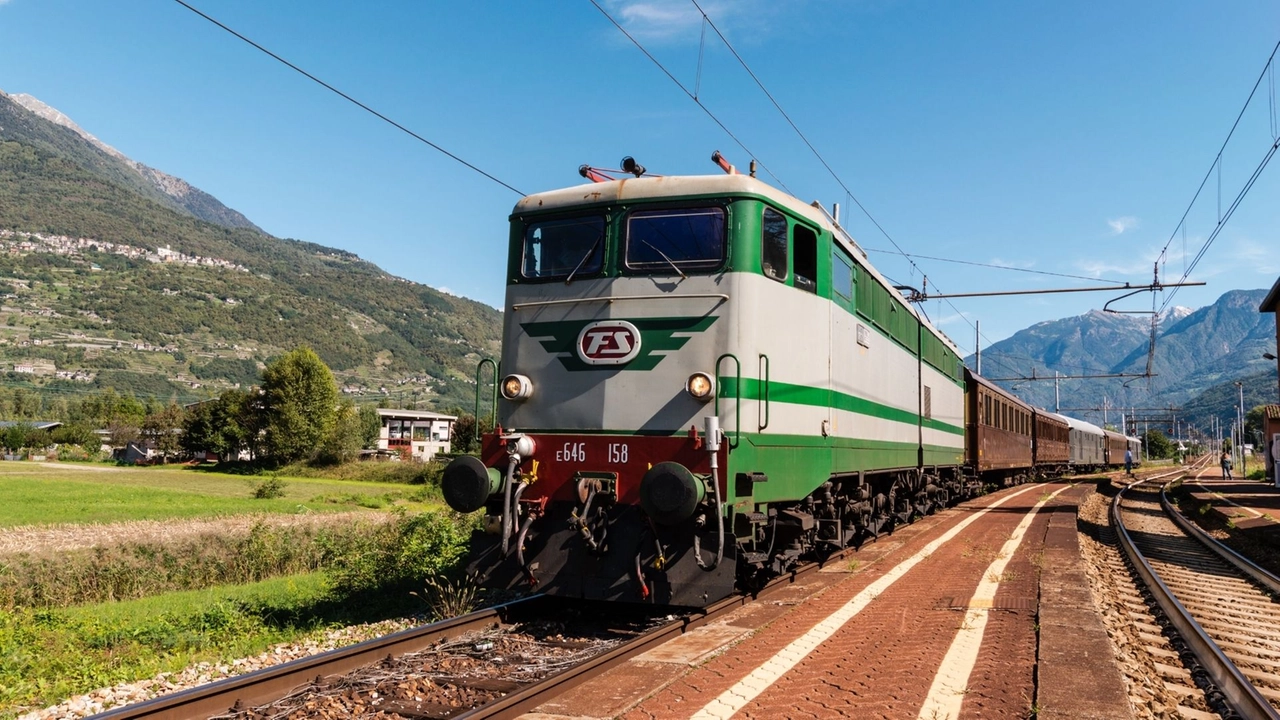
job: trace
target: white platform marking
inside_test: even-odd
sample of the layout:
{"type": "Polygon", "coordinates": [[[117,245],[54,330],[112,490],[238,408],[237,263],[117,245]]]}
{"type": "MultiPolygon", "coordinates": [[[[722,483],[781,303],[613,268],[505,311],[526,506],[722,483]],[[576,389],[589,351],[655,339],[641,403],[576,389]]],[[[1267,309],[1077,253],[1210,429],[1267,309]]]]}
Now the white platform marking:
{"type": "Polygon", "coordinates": [[[945,718],[958,718],[970,675],[976,663],[991,609],[1005,569],[1038,511],[1051,499],[1067,488],[1063,487],[1040,500],[1020,522],[986,570],[969,602],[960,628],[939,668],[918,717],[922,719],[945,718]]]}
{"type": "Polygon", "coordinates": [[[911,557],[896,566],[858,593],[845,604],[781,650],[732,687],[713,700],[692,716],[693,720],[722,720],[730,717],[768,688],[844,625],[910,570],[989,511],[1029,491],[1040,488],[1031,486],[1000,499],[963,520],[943,535],[931,542],[911,557]]]}

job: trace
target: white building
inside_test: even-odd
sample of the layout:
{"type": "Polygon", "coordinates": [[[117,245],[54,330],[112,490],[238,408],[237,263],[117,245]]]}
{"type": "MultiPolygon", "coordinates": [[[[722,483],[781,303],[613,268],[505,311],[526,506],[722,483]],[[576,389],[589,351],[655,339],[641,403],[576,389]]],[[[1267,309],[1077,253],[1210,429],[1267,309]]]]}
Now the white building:
{"type": "Polygon", "coordinates": [[[452,451],[450,442],[453,424],[458,417],[426,411],[378,408],[378,412],[382,424],[377,447],[382,450],[407,450],[413,458],[424,461],[430,460],[438,453],[452,451]]]}

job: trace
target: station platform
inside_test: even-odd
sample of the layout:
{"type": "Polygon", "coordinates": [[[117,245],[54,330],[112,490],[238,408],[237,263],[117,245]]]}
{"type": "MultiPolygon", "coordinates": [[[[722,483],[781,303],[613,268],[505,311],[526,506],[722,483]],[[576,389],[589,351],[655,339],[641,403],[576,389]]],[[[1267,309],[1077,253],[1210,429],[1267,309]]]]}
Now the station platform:
{"type": "Polygon", "coordinates": [[[1280,546],[1280,490],[1271,483],[1264,480],[1224,479],[1219,468],[1213,467],[1186,479],[1183,484],[1199,507],[1204,508],[1252,539],[1269,544],[1280,546]]]}
{"type": "Polygon", "coordinates": [[[1033,708],[1040,718],[1111,720],[1133,717],[1127,689],[1102,619],[1095,608],[1079,540],[1077,504],[1093,490],[1092,485],[1053,483],[1001,491],[920,520],[863,548],[850,559],[830,565],[765,602],[748,605],[726,619],[701,626],[675,642],[625,663],[526,716],[540,720],[770,717],[1022,717],[1033,708]],[[954,710],[930,712],[930,677],[945,686],[952,671],[961,674],[951,692],[954,710]],[[953,655],[963,636],[979,621],[984,625],[966,654],[953,655]],[[975,523],[951,542],[934,546],[969,522],[975,523]],[[982,569],[1007,559],[997,578],[982,569]],[[981,587],[997,580],[1000,588],[984,599],[981,587]],[[918,557],[921,567],[912,572],[900,569],[918,557]],[[1004,502],[980,521],[966,520],[1004,502]],[[1022,544],[1003,548],[1013,534],[1022,544]]]}

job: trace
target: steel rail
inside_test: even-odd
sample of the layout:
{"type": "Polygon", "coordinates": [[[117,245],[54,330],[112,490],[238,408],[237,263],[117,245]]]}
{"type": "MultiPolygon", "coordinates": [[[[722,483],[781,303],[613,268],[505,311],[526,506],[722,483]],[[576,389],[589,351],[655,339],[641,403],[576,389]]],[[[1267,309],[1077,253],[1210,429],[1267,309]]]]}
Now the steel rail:
{"type": "Polygon", "coordinates": [[[541,594],[439,622],[412,628],[350,646],[308,657],[108,711],[92,716],[93,720],[187,720],[223,714],[233,706],[246,708],[270,702],[322,676],[341,674],[372,664],[384,658],[422,650],[441,640],[497,625],[529,612],[545,601],[541,594]]]}
{"type": "Polygon", "coordinates": [[[1278,597],[1280,597],[1280,578],[1264,569],[1215,539],[1187,518],[1168,500],[1166,493],[1173,480],[1161,487],[1161,503],[1165,511],[1184,532],[1200,541],[1203,545],[1255,582],[1267,588],[1278,597]]]}
{"type": "Polygon", "coordinates": [[[489,718],[504,720],[520,717],[535,710],[539,706],[564,692],[688,631],[725,615],[734,610],[766,597],[803,577],[847,556],[854,548],[844,548],[821,560],[808,563],[770,581],[753,594],[736,594],[718,601],[695,613],[664,626],[656,628],[587,661],[485,705],[456,716],[455,720],[489,718]]]}
{"type": "MultiPolygon", "coordinates": [[[[550,596],[538,595],[440,622],[413,628],[354,645],[107,711],[93,716],[90,720],[190,720],[224,714],[233,708],[248,708],[272,702],[309,683],[327,677],[341,675],[389,657],[424,650],[439,641],[535,614],[540,606],[551,601],[550,596]]],[[[754,594],[737,594],[654,629],[582,663],[487,704],[460,714],[456,718],[515,718],[567,690],[631,658],[751,602],[764,597],[853,552],[853,548],[845,548],[821,560],[809,563],[774,579],[754,594]]]]}
{"type": "Polygon", "coordinates": [[[1111,518],[1120,546],[1162,610],[1224,696],[1228,704],[1238,713],[1249,720],[1260,719],[1280,720],[1280,715],[1227,657],[1159,577],[1138,548],[1122,522],[1120,504],[1124,492],[1142,483],[1186,472],[1180,469],[1164,475],[1134,481],[1118,491],[1111,505],[1111,518]]]}

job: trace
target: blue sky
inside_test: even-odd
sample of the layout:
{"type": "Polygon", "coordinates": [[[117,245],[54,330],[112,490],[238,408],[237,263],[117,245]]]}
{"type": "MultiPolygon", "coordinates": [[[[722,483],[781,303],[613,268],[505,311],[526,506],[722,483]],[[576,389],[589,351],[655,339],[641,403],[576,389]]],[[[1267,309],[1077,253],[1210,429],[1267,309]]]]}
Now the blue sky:
{"type": "MultiPolygon", "coordinates": [[[[1137,283],[1150,282],[1152,263],[1169,239],[1280,35],[1280,6],[1268,0],[1134,3],[705,0],[703,8],[864,206],[909,253],[1137,283]]],[[[277,236],[299,238],[356,252],[394,274],[501,306],[507,216],[518,197],[313,84],[170,0],[0,0],[0,90],[33,94],[127,155],[196,184],[277,236]]],[[[578,183],[579,164],[613,167],[626,154],[662,175],[716,173],[707,157],[717,148],[742,168],[750,158],[587,0],[509,3],[192,0],[195,6],[527,194],[578,183]]],[[[900,283],[920,286],[920,272],[890,253],[892,243],[850,204],[840,188],[708,27],[699,82],[701,18],[690,0],[601,0],[602,4],[721,119],[783,184],[804,201],[841,202],[847,225],[881,271],[900,283]]],[[[1174,304],[1201,307],[1231,288],[1268,288],[1280,273],[1280,168],[1266,170],[1193,275],[1209,287],[1180,290],[1174,304]]],[[[974,348],[974,320],[992,342],[1030,324],[1100,308],[1112,295],[1095,293],[926,303],[926,311],[967,353],[974,348]]],[[[1094,282],[919,259],[931,288],[954,292],[1083,286],[1094,282]]],[[[1269,82],[1265,82],[1221,163],[1225,206],[1273,142],[1269,82]]],[[[1194,253],[1217,222],[1217,176],[1187,222],[1186,251],[1194,253]]],[[[1183,235],[1177,233],[1162,277],[1175,280],[1183,271],[1183,235]]],[[[1122,307],[1151,309],[1148,295],[1122,307]]]]}

